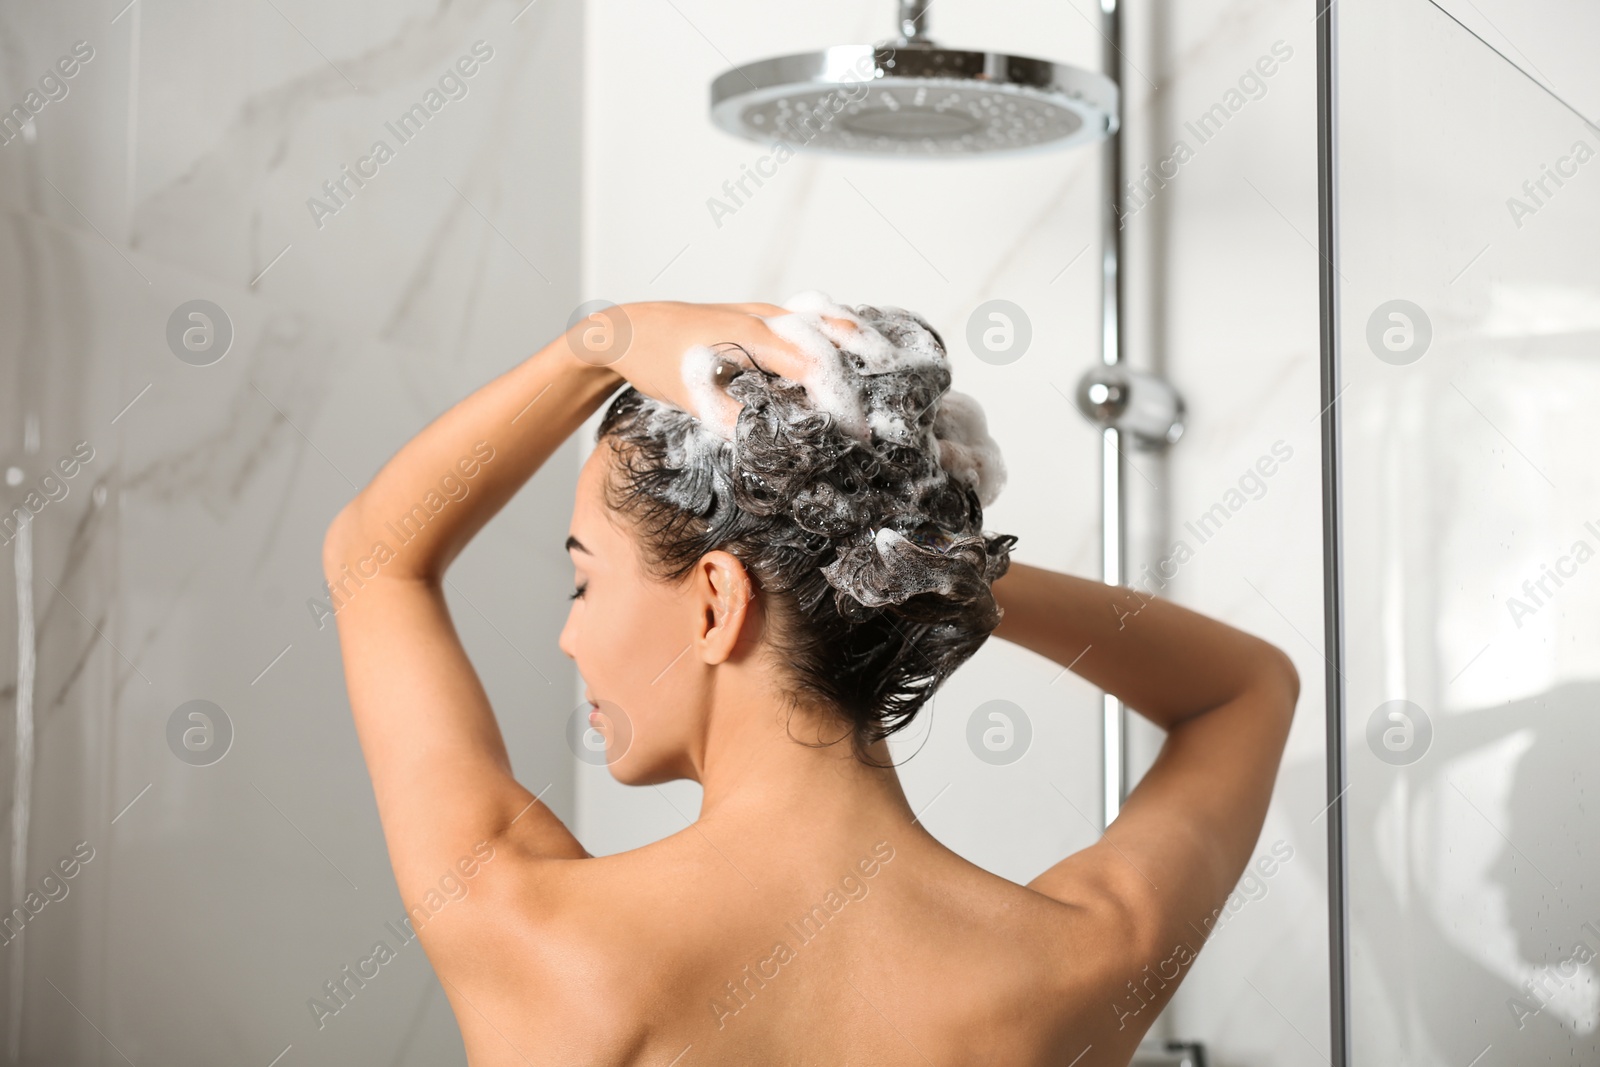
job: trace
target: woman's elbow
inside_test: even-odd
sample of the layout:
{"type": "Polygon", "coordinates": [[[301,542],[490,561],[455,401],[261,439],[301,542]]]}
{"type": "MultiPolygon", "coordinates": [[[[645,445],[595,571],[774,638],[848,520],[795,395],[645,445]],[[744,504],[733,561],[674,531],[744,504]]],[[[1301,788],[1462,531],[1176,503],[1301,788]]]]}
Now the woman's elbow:
{"type": "Polygon", "coordinates": [[[349,561],[349,549],[356,533],[357,521],[355,514],[356,500],[351,500],[336,514],[325,531],[322,548],[322,563],[325,576],[337,574],[349,561]]]}
{"type": "Polygon", "coordinates": [[[1292,659],[1284,650],[1275,645],[1268,644],[1267,666],[1263,670],[1265,678],[1282,692],[1285,716],[1292,719],[1297,704],[1300,691],[1300,678],[1292,659]]]}

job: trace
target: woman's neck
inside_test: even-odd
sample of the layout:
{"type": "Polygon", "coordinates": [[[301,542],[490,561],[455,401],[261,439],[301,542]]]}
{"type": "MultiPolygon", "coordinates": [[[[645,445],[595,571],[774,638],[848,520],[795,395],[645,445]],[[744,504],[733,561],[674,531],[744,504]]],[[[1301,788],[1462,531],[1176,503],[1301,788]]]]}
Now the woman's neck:
{"type": "Polygon", "coordinates": [[[746,713],[708,728],[697,762],[697,776],[704,790],[700,820],[768,825],[784,823],[808,826],[808,836],[857,836],[865,829],[908,825],[914,816],[891,762],[887,742],[879,741],[867,748],[866,757],[882,766],[873,767],[857,756],[846,727],[837,717],[797,711],[792,715],[759,716],[746,713]]]}

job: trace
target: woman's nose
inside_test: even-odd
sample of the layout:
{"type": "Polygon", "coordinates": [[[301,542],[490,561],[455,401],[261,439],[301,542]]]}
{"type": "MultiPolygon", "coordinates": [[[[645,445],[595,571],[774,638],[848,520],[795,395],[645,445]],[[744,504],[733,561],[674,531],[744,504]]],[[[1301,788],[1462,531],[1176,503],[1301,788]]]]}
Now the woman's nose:
{"type": "Polygon", "coordinates": [[[570,658],[576,660],[573,643],[573,627],[572,614],[569,609],[569,614],[558,639],[558,646],[562,652],[570,658]]]}

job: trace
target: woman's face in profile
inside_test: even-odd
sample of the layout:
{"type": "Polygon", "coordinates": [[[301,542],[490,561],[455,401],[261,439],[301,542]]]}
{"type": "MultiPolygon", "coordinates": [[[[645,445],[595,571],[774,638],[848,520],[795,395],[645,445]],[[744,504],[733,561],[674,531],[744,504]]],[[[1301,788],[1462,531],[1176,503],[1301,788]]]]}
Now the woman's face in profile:
{"type": "Polygon", "coordinates": [[[683,776],[688,766],[684,756],[695,728],[696,701],[686,680],[691,673],[678,670],[692,645],[692,610],[686,590],[654,579],[643,570],[633,532],[604,502],[603,481],[610,463],[611,444],[602,441],[591,453],[579,474],[570,533],[577,543],[567,546],[574,569],[574,597],[559,640],[560,649],[574,660],[585,684],[584,696],[599,706],[589,709],[590,723],[605,742],[604,758],[615,778],[628,784],[655,784],[683,776]]]}

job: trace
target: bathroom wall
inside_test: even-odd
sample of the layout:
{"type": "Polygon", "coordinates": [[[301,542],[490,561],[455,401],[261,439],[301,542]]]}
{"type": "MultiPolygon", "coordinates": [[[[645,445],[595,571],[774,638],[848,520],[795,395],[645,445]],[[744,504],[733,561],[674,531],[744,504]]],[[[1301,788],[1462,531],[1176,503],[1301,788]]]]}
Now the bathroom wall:
{"type": "MultiPolygon", "coordinates": [[[[1262,636],[1289,651],[1303,676],[1300,708],[1259,851],[1271,873],[1245,882],[1156,1033],[1208,1043],[1214,1064],[1312,1065],[1326,1062],[1327,1031],[1317,290],[1314,37],[1310,5],[1209,0],[1129,5],[1126,92],[1128,178],[1148,164],[1166,177],[1128,195],[1128,356],[1135,366],[1162,370],[1189,402],[1187,431],[1168,459],[1130,455],[1133,583],[1262,636]]],[[[1099,576],[1099,439],[1069,401],[1079,376],[1099,359],[1099,148],[1013,159],[908,164],[799,154],[735,201],[725,189],[771,150],[721,133],[706,118],[710,80],[729,66],[767,56],[889,36],[894,5],[832,2],[787,9],[781,26],[722,0],[639,6],[600,0],[587,13],[585,299],[777,300],[816,287],[845,302],[895,304],[924,312],[951,345],[956,388],[979,397],[1010,467],[1010,485],[987,514],[990,528],[1018,534],[1017,560],[1099,576]],[[982,304],[999,298],[1020,306],[1031,327],[1031,344],[1007,364],[980,359],[966,337],[982,304]]],[[[1099,692],[1037,656],[994,641],[955,676],[897,745],[907,792],[928,828],[963,856],[1020,881],[1098,837],[1100,729],[1099,692]],[[966,742],[968,721],[996,699],[1016,705],[1031,727],[1031,742],[1013,763],[982,762],[966,742]]],[[[935,5],[929,33],[939,42],[1036,54],[1099,69],[1098,5],[1028,3],[935,5]]],[[[587,765],[578,769],[579,836],[598,853],[633,847],[682,828],[697,812],[697,786],[626,789],[587,765]]],[[[1160,735],[1136,720],[1135,762],[1147,766],[1160,735]]]]}
{"type": "MultiPolygon", "coordinates": [[[[395,933],[406,906],[396,891],[348,710],[333,622],[320,614],[322,532],[339,507],[427,420],[558,333],[578,300],[581,17],[577,4],[377,2],[105,3],[0,3],[0,110],[41,89],[32,122],[0,133],[0,505],[45,499],[31,526],[31,555],[8,530],[0,575],[0,808],[6,900],[50,899],[0,951],[0,1063],[461,1063],[460,1040],[447,1003],[419,948],[395,933]],[[10,859],[18,837],[16,709],[34,722],[23,865],[10,859]],[[339,1006],[325,988],[382,940],[396,955],[339,1006]],[[37,671],[18,653],[23,611],[36,634],[37,671]],[[419,102],[425,116],[400,137],[389,127],[419,102]],[[339,1008],[318,1020],[312,997],[339,1008]]],[[[569,576],[561,543],[578,460],[569,446],[465,553],[450,575],[451,610],[502,719],[517,771],[562,815],[573,816],[571,755],[559,736],[572,674],[556,646],[569,576]]]]}

